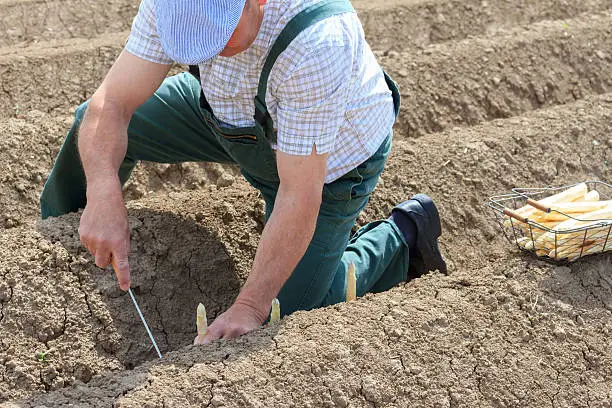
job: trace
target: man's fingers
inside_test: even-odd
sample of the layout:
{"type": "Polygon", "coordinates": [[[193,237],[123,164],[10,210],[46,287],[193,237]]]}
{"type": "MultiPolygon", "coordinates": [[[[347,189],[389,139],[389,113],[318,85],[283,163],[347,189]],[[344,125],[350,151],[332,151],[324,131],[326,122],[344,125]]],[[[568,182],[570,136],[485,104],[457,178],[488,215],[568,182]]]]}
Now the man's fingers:
{"type": "Polygon", "coordinates": [[[80,241],[87,250],[95,257],[95,251],[93,251],[90,245],[89,240],[81,233],[81,229],[79,226],[78,232],[80,241]]]}
{"type": "Polygon", "coordinates": [[[211,343],[214,341],[219,339],[223,337],[223,332],[219,329],[217,324],[215,324],[216,321],[208,327],[205,337],[198,339],[197,337],[195,344],[202,345],[211,343]]]}
{"type": "Polygon", "coordinates": [[[130,274],[130,268],[128,258],[130,242],[129,241],[129,233],[128,231],[127,236],[113,246],[111,262],[118,280],[119,285],[122,290],[127,291],[131,285],[130,274]]]}
{"type": "Polygon", "coordinates": [[[129,262],[126,254],[124,255],[114,255],[112,260],[113,270],[114,268],[121,290],[127,291],[131,284],[130,275],[130,271],[129,262]]]}
{"type": "Polygon", "coordinates": [[[110,251],[106,249],[102,248],[99,248],[95,251],[90,251],[95,257],[95,263],[98,267],[102,268],[106,268],[110,263],[110,251]]]}
{"type": "Polygon", "coordinates": [[[207,335],[201,336],[199,335],[195,337],[193,345],[203,345],[208,344],[215,340],[210,340],[206,337],[208,334],[207,332],[207,335]]]}

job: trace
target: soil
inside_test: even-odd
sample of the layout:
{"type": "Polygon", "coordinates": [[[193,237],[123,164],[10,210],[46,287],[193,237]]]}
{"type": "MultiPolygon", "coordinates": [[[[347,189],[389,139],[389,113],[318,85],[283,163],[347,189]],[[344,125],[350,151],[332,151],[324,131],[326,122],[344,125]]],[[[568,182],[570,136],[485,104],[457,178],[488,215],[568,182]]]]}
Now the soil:
{"type": "Polygon", "coordinates": [[[263,224],[263,202],[234,167],[195,163],[176,165],[142,164],[124,190],[131,226],[131,267],[134,293],[165,357],[158,361],[129,297],[119,290],[112,271],[98,269],[78,240],[79,213],[40,222],[37,198],[77,105],[91,94],[122,47],[137,3],[117,0],[113,2],[0,0],[0,101],[0,407],[197,407],[201,406],[228,407],[448,407],[612,407],[612,254],[592,256],[570,265],[556,266],[522,254],[505,240],[486,205],[487,198],[517,186],[561,185],[588,179],[612,181],[612,45],[611,2],[603,0],[570,4],[561,0],[507,2],[398,0],[377,3],[354,1],[372,47],[384,68],[398,81],[403,98],[392,154],[381,180],[358,224],[387,216],[393,205],[420,191],[433,196],[443,219],[442,249],[449,265],[450,275],[430,274],[381,294],[369,295],[350,303],[296,314],[241,338],[204,347],[189,346],[195,334],[194,312],[199,301],[206,304],[210,321],[230,305],[248,275],[263,224]]]}

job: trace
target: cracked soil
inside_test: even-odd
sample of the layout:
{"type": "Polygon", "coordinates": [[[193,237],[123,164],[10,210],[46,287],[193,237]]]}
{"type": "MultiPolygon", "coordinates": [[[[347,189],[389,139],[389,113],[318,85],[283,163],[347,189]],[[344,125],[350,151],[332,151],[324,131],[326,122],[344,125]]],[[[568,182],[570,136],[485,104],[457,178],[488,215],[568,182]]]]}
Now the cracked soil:
{"type": "Polygon", "coordinates": [[[395,204],[420,191],[436,200],[443,222],[442,250],[449,264],[450,275],[432,273],[383,293],[366,295],[356,301],[292,315],[241,338],[201,347],[190,346],[195,334],[195,310],[199,301],[205,304],[211,321],[231,304],[248,275],[263,225],[263,201],[231,165],[188,163],[179,165],[141,164],[124,190],[132,233],[130,258],[134,293],[165,357],[158,360],[128,295],[119,290],[112,271],[98,269],[78,239],[79,213],[40,222],[36,200],[71,121],[70,111],[94,91],[125,39],[138,2],[123,0],[100,3],[87,0],[0,0],[0,407],[590,407],[612,408],[612,254],[591,256],[570,265],[553,265],[521,253],[506,241],[486,206],[487,198],[519,186],[562,185],[590,179],[612,181],[612,1],[506,0],[422,0],[354,1],[370,43],[382,66],[399,82],[403,98],[389,163],[358,224],[385,217],[395,204]]]}

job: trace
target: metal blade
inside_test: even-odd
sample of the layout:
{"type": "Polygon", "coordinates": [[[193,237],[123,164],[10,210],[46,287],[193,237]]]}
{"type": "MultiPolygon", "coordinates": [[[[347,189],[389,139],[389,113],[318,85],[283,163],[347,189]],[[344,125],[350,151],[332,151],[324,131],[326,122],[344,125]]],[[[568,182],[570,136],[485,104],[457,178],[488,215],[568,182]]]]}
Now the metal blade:
{"type": "Polygon", "coordinates": [[[134,304],[141,319],[150,338],[157,353],[159,358],[161,359],[162,355],[153,336],[141,311],[131,289],[132,288],[128,288],[128,291],[134,304]]]}

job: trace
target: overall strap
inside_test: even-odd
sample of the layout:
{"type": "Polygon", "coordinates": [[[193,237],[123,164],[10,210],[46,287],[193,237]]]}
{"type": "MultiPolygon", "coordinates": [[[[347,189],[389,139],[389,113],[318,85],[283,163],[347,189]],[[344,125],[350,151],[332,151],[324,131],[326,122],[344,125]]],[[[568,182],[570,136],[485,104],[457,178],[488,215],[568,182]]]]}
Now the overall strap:
{"type": "Polygon", "coordinates": [[[272,47],[265,62],[260,76],[257,94],[255,98],[255,113],[254,118],[266,131],[266,133],[273,132],[273,124],[266,105],[266,94],[268,79],[273,66],[279,56],[300,33],[307,28],[329,17],[340,14],[350,12],[354,12],[354,9],[348,0],[323,0],[305,9],[292,18],[279,35],[272,47]]]}
{"type": "Polygon", "coordinates": [[[189,73],[195,77],[198,81],[200,81],[200,77],[199,66],[197,65],[189,65],[189,73]]]}

